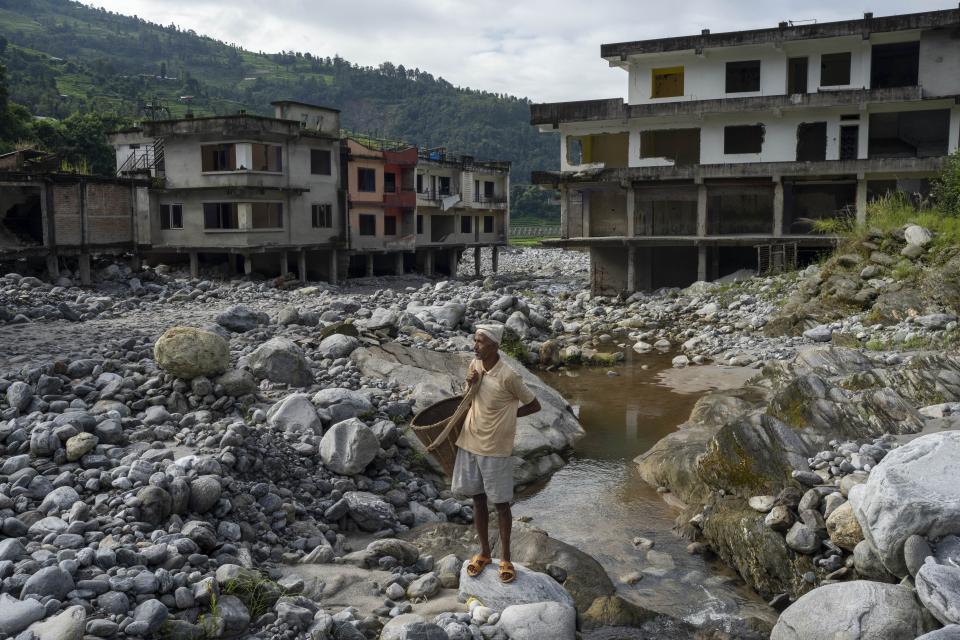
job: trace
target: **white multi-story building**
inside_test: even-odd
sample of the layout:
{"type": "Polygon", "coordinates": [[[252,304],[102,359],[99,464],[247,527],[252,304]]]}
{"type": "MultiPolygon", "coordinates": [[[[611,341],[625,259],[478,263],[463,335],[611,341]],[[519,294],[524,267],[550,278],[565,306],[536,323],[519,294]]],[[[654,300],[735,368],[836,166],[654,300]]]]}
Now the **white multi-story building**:
{"type": "Polygon", "coordinates": [[[561,135],[561,171],[534,173],[533,182],[561,191],[562,246],[590,248],[593,291],[609,293],[682,285],[758,265],[758,246],[796,248],[803,258],[831,244],[832,238],[811,232],[813,220],[841,215],[865,216],[868,199],[896,189],[922,195],[960,140],[960,9],[930,12],[795,26],[785,22],[771,29],[689,36],[601,45],[601,57],[628,72],[628,98],[531,105],[531,124],[561,135]]]}

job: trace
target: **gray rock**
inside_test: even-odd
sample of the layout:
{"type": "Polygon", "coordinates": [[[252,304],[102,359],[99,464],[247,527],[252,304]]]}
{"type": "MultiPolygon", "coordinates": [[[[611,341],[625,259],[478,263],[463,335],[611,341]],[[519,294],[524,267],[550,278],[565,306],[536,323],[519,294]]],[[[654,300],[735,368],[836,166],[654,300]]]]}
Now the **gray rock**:
{"type": "Polygon", "coordinates": [[[41,512],[49,514],[54,512],[59,513],[68,511],[75,503],[79,502],[81,498],[75,489],[69,485],[56,488],[48,494],[45,497],[41,503],[39,509],[41,512]]]}
{"type": "Polygon", "coordinates": [[[27,555],[27,551],[19,539],[13,537],[0,540],[0,562],[7,561],[16,562],[27,555]]]}
{"type": "Polygon", "coordinates": [[[292,433],[311,433],[319,436],[323,430],[323,424],[317,411],[307,394],[290,394],[270,407],[267,413],[267,421],[270,426],[292,433]]]}
{"type": "Polygon", "coordinates": [[[950,625],[916,638],[916,640],[960,640],[960,625],[950,625]]]}
{"type": "Polygon", "coordinates": [[[249,355],[247,360],[253,374],[262,379],[288,384],[292,386],[305,387],[311,385],[315,380],[302,349],[289,339],[277,337],[269,340],[257,348],[254,352],[249,355]]]}
{"type": "Polygon", "coordinates": [[[396,326],[399,315],[396,311],[389,309],[377,307],[373,312],[369,318],[357,323],[362,325],[367,329],[373,331],[392,328],[396,326]]]}
{"type": "Polygon", "coordinates": [[[553,640],[574,640],[576,636],[576,611],[573,606],[554,602],[540,602],[535,603],[507,606],[500,616],[499,625],[507,634],[511,640],[540,640],[546,638],[553,640]]]}
{"type": "Polygon", "coordinates": [[[808,554],[814,554],[819,547],[820,542],[815,532],[806,525],[800,522],[795,522],[786,535],[786,542],[788,547],[800,553],[808,554]]]}
{"type": "Polygon", "coordinates": [[[904,238],[907,243],[923,247],[930,243],[932,240],[932,233],[927,229],[918,225],[908,225],[904,230],[904,238]]]}
{"type": "Polygon", "coordinates": [[[213,551],[220,543],[211,524],[202,521],[192,520],[186,523],[181,529],[181,533],[192,540],[205,552],[213,551]]]}
{"type": "Polygon", "coordinates": [[[83,640],[86,618],[86,612],[83,606],[71,606],[58,614],[41,622],[34,623],[27,629],[34,634],[35,640],[83,640]]]}
{"type": "Polygon", "coordinates": [[[453,554],[448,554],[439,560],[436,564],[435,571],[443,588],[455,589],[459,587],[459,580],[460,572],[463,561],[457,556],[453,554]]]}
{"type": "Polygon", "coordinates": [[[865,537],[872,542],[887,569],[899,576],[907,575],[907,569],[903,555],[903,547],[909,535],[918,534],[932,539],[960,531],[960,484],[956,477],[956,460],[960,458],[960,432],[949,431],[921,436],[889,452],[872,471],[857,498],[851,493],[850,497],[865,537]]]}
{"type": "Polygon", "coordinates": [[[373,407],[369,399],[364,395],[358,392],[343,388],[329,388],[316,392],[311,401],[320,408],[325,410],[329,413],[331,421],[335,423],[359,416],[367,414],[373,411],[373,407]]]}
{"type": "Polygon", "coordinates": [[[947,324],[956,320],[957,316],[953,314],[937,313],[914,317],[914,322],[928,329],[943,329],[947,324]]]}
{"type": "Polygon", "coordinates": [[[960,567],[960,536],[953,535],[943,536],[936,544],[935,547],[934,555],[938,563],[956,567],[960,567]]]}
{"type": "Polygon", "coordinates": [[[854,567],[860,577],[880,581],[890,581],[891,576],[883,564],[877,552],[869,541],[863,539],[853,550],[854,567]]]}
{"type": "Polygon", "coordinates": [[[356,491],[350,491],[345,493],[343,497],[347,504],[350,516],[362,530],[373,532],[378,531],[396,522],[396,512],[393,506],[383,500],[378,496],[372,493],[356,491]]]}
{"type": "MultiPolygon", "coordinates": [[[[545,602],[556,602],[573,607],[574,601],[568,592],[549,575],[532,571],[521,564],[513,563],[517,573],[516,581],[504,585],[499,579],[498,572],[494,570],[486,570],[476,577],[467,576],[465,562],[461,571],[459,585],[459,593],[462,598],[475,597],[486,606],[496,610],[501,611],[512,605],[545,602]]],[[[500,560],[494,559],[492,567],[496,568],[500,560]]]]}
{"type": "Polygon", "coordinates": [[[450,636],[440,627],[434,623],[426,622],[412,622],[403,626],[397,636],[398,640],[450,640],[450,636]]]}
{"type": "Polygon", "coordinates": [[[59,600],[64,600],[67,594],[74,589],[74,582],[72,576],[55,564],[41,569],[29,577],[22,589],[20,597],[24,598],[29,594],[35,594],[41,598],[51,596],[59,600]]]}
{"type": "Polygon", "coordinates": [[[749,506],[756,511],[763,513],[769,513],[774,506],[776,501],[776,496],[767,495],[762,496],[753,496],[748,501],[749,506]]]}
{"type": "Polygon", "coordinates": [[[19,411],[23,411],[29,406],[33,396],[33,392],[31,388],[27,383],[20,381],[15,381],[6,389],[6,399],[8,404],[19,411]]]}
{"type": "Polygon", "coordinates": [[[323,357],[333,359],[344,357],[348,357],[354,350],[360,346],[360,341],[355,337],[337,333],[334,333],[321,341],[317,348],[317,350],[323,357]]]}
{"type": "Polygon", "coordinates": [[[216,323],[232,331],[240,333],[247,332],[261,325],[269,324],[270,320],[268,314],[242,305],[234,305],[221,312],[215,319],[216,323]]]}
{"type": "Polygon", "coordinates": [[[829,325],[819,325],[803,332],[804,337],[815,342],[831,342],[833,330],[829,325]]]}
{"type": "Polygon", "coordinates": [[[67,461],[72,462],[79,460],[85,455],[94,449],[98,443],[98,438],[92,433],[83,432],[68,439],[65,444],[67,461]]]}
{"type": "Polygon", "coordinates": [[[782,613],[770,636],[770,640],[835,640],[840,637],[849,640],[899,640],[916,637],[924,632],[923,612],[913,596],[912,590],[902,586],[859,580],[825,585],[803,595],[782,613]]]}
{"type": "Polygon", "coordinates": [[[32,599],[18,600],[7,594],[0,594],[0,637],[15,636],[33,623],[44,617],[45,610],[38,600],[32,599]]]}
{"type": "Polygon", "coordinates": [[[151,485],[141,489],[137,495],[141,502],[141,519],[144,521],[154,525],[159,525],[165,521],[170,515],[172,511],[172,500],[170,494],[162,488],[151,485]]]}
{"type": "Polygon", "coordinates": [[[327,468],[341,475],[354,475],[363,471],[376,456],[380,448],[380,444],[377,438],[369,428],[361,421],[356,418],[351,418],[333,425],[322,438],[319,447],[319,454],[327,468]]]}
{"type": "Polygon", "coordinates": [[[223,621],[223,630],[221,637],[229,638],[238,636],[246,630],[250,622],[250,614],[246,607],[238,597],[231,595],[221,595],[217,601],[217,611],[219,619],[223,621]]]}
{"type": "Polygon", "coordinates": [[[765,525],[775,531],[783,533],[789,530],[791,526],[794,522],[794,518],[789,508],[783,505],[778,505],[773,507],[765,517],[764,520],[765,525]]]}
{"type": "Polygon", "coordinates": [[[137,622],[143,623],[145,628],[143,635],[149,634],[158,630],[166,620],[168,616],[168,609],[163,603],[155,599],[150,599],[143,602],[137,606],[133,613],[133,619],[137,622]]]}
{"type": "Polygon", "coordinates": [[[308,609],[289,602],[280,601],[275,608],[278,621],[289,625],[299,631],[305,631],[313,620],[314,613],[308,609]]]}
{"type": "MultiPolygon", "coordinates": [[[[421,615],[413,613],[402,614],[390,620],[383,626],[380,636],[380,640],[401,640],[404,629],[409,626],[416,624],[423,624],[427,622],[421,615]]],[[[448,640],[445,635],[442,637],[437,637],[441,640],[448,640]]]]}
{"type": "Polygon", "coordinates": [[[429,572],[414,580],[408,587],[406,593],[408,598],[415,600],[423,598],[427,599],[433,596],[441,589],[441,585],[437,575],[433,572],[429,572]]]}
{"type": "Polygon", "coordinates": [[[194,512],[202,514],[212,509],[220,498],[222,489],[219,479],[211,474],[194,479],[190,484],[190,492],[189,509],[194,512]]]}
{"type": "Polygon", "coordinates": [[[215,379],[215,383],[222,386],[225,394],[234,397],[238,397],[255,393],[258,389],[255,377],[248,371],[243,369],[230,369],[215,379]]]}
{"type": "Polygon", "coordinates": [[[396,558],[404,566],[408,566],[413,564],[419,559],[420,555],[419,549],[414,545],[408,542],[394,538],[384,538],[386,539],[375,540],[367,545],[367,550],[375,553],[377,557],[390,556],[396,558]]]}
{"type": "Polygon", "coordinates": [[[130,607],[129,599],[124,593],[117,591],[110,591],[101,595],[97,599],[97,608],[107,613],[116,615],[125,614],[129,611],[130,607]]]}
{"type": "Polygon", "coordinates": [[[925,607],[943,624],[960,624],[960,568],[931,563],[927,563],[920,568],[916,575],[916,589],[918,597],[925,607]]]}
{"type": "Polygon", "coordinates": [[[908,537],[904,545],[904,558],[907,569],[910,576],[914,577],[923,565],[927,557],[932,555],[932,551],[927,541],[924,537],[915,534],[908,537]]]}

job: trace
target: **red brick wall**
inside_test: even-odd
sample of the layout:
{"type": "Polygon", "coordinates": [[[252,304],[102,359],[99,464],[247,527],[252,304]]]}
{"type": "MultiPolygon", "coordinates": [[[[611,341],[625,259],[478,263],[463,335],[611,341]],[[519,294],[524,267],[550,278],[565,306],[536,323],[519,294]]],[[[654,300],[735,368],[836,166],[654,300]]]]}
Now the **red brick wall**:
{"type": "Polygon", "coordinates": [[[84,185],[78,184],[54,184],[54,214],[56,225],[56,242],[58,246],[81,245],[80,189],[85,188],[84,208],[86,215],[86,243],[91,246],[134,242],[133,225],[131,217],[131,191],[129,185],[104,183],[88,183],[84,185]]]}
{"type": "Polygon", "coordinates": [[[80,184],[53,184],[53,196],[56,244],[61,246],[66,245],[81,245],[80,191],[80,184]]]}

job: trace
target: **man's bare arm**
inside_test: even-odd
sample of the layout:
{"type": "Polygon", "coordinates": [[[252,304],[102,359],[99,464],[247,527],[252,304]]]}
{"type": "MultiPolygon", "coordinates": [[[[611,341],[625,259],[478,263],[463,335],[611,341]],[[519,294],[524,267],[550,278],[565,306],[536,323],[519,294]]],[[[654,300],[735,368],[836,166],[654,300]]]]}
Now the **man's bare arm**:
{"type": "Polygon", "coordinates": [[[534,398],[531,402],[518,408],[517,413],[517,417],[523,417],[537,412],[541,410],[541,406],[538,399],[534,398]]]}

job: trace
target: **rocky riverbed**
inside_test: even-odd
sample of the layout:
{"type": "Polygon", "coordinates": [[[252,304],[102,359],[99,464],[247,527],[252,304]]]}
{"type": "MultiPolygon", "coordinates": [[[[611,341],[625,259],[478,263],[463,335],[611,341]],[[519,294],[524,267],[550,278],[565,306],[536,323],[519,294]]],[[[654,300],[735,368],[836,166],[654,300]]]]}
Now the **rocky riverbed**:
{"type": "MultiPolygon", "coordinates": [[[[39,274],[7,273],[0,287],[0,636],[38,639],[95,637],[426,638],[430,639],[573,637],[573,630],[631,628],[661,639],[711,634],[622,600],[596,560],[534,528],[518,531],[514,558],[529,568],[507,596],[494,579],[461,580],[461,566],[472,542],[472,505],[451,495],[407,426],[416,410],[458,391],[475,322],[502,321],[509,328],[505,351],[530,366],[554,367],[590,363],[614,369],[623,351],[677,350],[676,367],[711,362],[756,368],[756,385],[702,399],[687,424],[639,462],[648,480],[686,502],[683,531],[720,556],[761,593],[787,609],[772,632],[784,638],[805,637],[806,600],[823,589],[858,588],[857,600],[871,612],[898,595],[878,583],[910,575],[897,589],[917,594],[923,604],[889,617],[919,632],[951,620],[951,552],[950,483],[936,485],[926,525],[890,534],[891,513],[885,469],[945,450],[940,440],[960,390],[960,368],[947,353],[898,353],[907,347],[950,344],[956,328],[955,310],[937,299],[885,314],[874,312],[886,288],[897,287],[895,266],[867,253],[843,260],[851,269],[868,259],[844,304],[860,304],[834,314],[838,272],[829,263],[784,276],[714,283],[621,298],[591,297],[586,290],[587,256],[548,250],[503,251],[500,272],[473,279],[466,263],[459,279],[435,281],[415,276],[355,281],[344,287],[284,280],[222,279],[212,272],[200,280],[161,266],[135,272],[116,264],[100,264],[94,288],[78,288],[68,272],[49,284],[39,274]],[[930,550],[931,568],[904,573],[907,538],[911,549],[930,550]],[[885,434],[913,433],[935,431],[901,447],[885,434]]],[[[518,482],[532,482],[557,470],[583,431],[562,397],[528,373],[545,411],[522,420],[517,439],[518,482]]],[[[922,268],[928,240],[914,233],[876,241],[876,254],[903,245],[903,258],[922,268]]]]}

